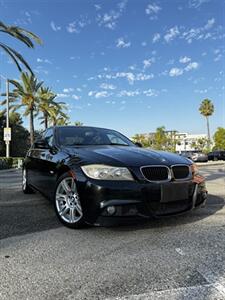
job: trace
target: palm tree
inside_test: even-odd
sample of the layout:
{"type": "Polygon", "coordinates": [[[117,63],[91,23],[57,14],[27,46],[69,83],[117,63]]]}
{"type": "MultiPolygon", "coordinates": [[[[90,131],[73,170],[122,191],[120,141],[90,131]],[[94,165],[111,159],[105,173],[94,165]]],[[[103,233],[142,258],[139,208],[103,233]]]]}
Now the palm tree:
{"type": "MultiPolygon", "coordinates": [[[[6,33],[7,34],[19,40],[30,48],[34,48],[34,45],[32,41],[33,40],[39,44],[43,43],[42,42],[40,38],[38,36],[31,32],[17,26],[8,26],[4,24],[4,23],[0,21],[0,32],[6,33]]],[[[11,58],[14,62],[19,70],[20,71],[22,71],[20,64],[23,64],[32,74],[32,71],[30,67],[21,54],[7,45],[1,42],[0,43],[0,48],[4,50],[11,58]]]]}
{"type": "Polygon", "coordinates": [[[84,124],[83,123],[79,121],[75,121],[74,124],[76,126],[83,126],[84,124]]]}
{"type": "Polygon", "coordinates": [[[39,99],[37,115],[39,111],[40,112],[44,115],[40,118],[43,119],[42,124],[44,123],[45,129],[47,129],[48,125],[48,119],[52,116],[50,115],[54,115],[55,111],[56,110],[62,108],[62,105],[64,105],[64,102],[58,102],[58,103],[54,101],[57,96],[49,87],[41,87],[38,94],[39,99]]]}
{"type": "Polygon", "coordinates": [[[211,138],[210,135],[209,120],[209,116],[211,116],[214,112],[214,106],[211,100],[207,99],[204,99],[201,103],[199,110],[201,114],[205,117],[206,117],[207,127],[208,144],[208,148],[210,145],[211,138]]]}
{"type": "MultiPolygon", "coordinates": [[[[38,82],[37,78],[32,74],[30,74],[22,72],[21,75],[21,82],[14,80],[10,80],[8,81],[16,87],[13,90],[9,95],[10,108],[13,112],[19,109],[24,107],[25,109],[24,114],[23,112],[24,117],[29,115],[30,121],[30,139],[31,145],[33,144],[34,140],[34,113],[37,108],[39,101],[38,94],[39,90],[43,83],[44,82],[38,82]]],[[[1,102],[1,106],[5,104],[6,100],[5,100],[1,102]]]]}
{"type": "Polygon", "coordinates": [[[64,105],[59,105],[61,106],[56,106],[52,107],[49,119],[50,121],[52,126],[61,125],[67,125],[69,120],[69,118],[65,112],[62,111],[66,109],[66,106],[64,105]]]}

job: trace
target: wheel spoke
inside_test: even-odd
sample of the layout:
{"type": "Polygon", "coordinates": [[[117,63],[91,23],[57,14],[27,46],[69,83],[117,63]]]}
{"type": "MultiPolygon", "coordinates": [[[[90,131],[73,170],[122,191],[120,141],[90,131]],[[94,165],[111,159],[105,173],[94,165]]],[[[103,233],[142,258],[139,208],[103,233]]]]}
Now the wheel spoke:
{"type": "Polygon", "coordinates": [[[68,184],[66,180],[63,180],[61,183],[63,189],[66,193],[70,193],[71,191],[71,189],[68,184]]]}
{"type": "Polygon", "coordinates": [[[59,201],[66,201],[67,200],[67,196],[63,194],[59,193],[57,193],[56,196],[56,200],[59,201]]]}
{"type": "Polygon", "coordinates": [[[74,178],[71,178],[72,182],[71,185],[71,189],[74,194],[76,191],[76,185],[74,180],[72,179],[74,178]]]}
{"type": "Polygon", "coordinates": [[[69,210],[69,207],[65,206],[63,206],[59,212],[60,216],[64,216],[69,210]]]}
{"type": "Polygon", "coordinates": [[[77,203],[75,207],[76,210],[79,214],[81,217],[83,215],[82,210],[80,203],[77,203]]]}
{"type": "Polygon", "coordinates": [[[75,222],[75,208],[70,208],[70,210],[69,219],[71,223],[75,222]]]}

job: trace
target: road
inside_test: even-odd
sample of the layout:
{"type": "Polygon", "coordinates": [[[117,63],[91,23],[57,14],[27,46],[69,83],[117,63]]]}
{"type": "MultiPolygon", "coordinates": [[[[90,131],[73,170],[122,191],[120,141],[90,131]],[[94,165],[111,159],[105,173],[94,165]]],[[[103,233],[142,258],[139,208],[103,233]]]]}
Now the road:
{"type": "Polygon", "coordinates": [[[201,173],[206,176],[209,193],[209,199],[206,207],[181,216],[165,218],[134,225],[107,228],[101,227],[94,227],[83,230],[72,230],[62,226],[56,218],[51,204],[38,193],[31,195],[23,195],[20,189],[21,175],[20,171],[0,171],[0,300],[8,299],[12,300],[25,299],[105,299],[113,300],[139,299],[185,299],[212,300],[225,299],[225,186],[224,165],[209,167],[205,166],[201,168],[201,173]]]}

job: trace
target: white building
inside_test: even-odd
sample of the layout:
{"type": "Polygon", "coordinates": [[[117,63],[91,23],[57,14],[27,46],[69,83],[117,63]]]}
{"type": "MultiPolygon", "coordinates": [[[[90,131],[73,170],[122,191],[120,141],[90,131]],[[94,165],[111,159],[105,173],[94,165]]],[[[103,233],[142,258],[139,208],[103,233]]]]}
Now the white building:
{"type": "Polygon", "coordinates": [[[191,151],[195,150],[192,146],[195,141],[196,143],[198,139],[205,138],[203,139],[207,138],[207,135],[205,134],[196,134],[180,133],[176,133],[176,138],[178,141],[178,143],[176,145],[176,151],[180,152],[183,151],[191,151]]]}

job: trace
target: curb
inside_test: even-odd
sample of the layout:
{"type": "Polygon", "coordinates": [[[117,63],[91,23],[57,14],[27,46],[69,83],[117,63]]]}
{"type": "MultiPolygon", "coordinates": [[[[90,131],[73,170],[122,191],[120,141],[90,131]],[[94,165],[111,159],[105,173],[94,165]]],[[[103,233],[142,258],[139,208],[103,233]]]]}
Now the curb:
{"type": "Polygon", "coordinates": [[[3,173],[8,173],[16,171],[20,171],[21,169],[22,168],[17,169],[19,168],[13,168],[9,169],[4,169],[0,170],[0,174],[3,173]]]}
{"type": "Polygon", "coordinates": [[[217,162],[213,162],[199,163],[200,162],[195,163],[198,167],[211,166],[223,166],[221,165],[225,166],[225,162],[223,161],[215,161],[217,162]]]}

